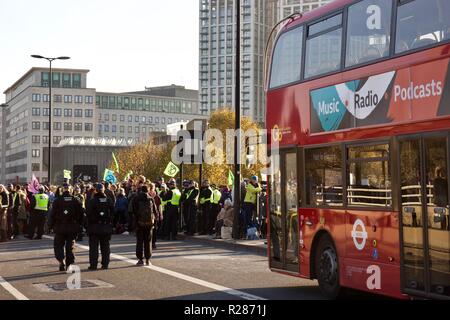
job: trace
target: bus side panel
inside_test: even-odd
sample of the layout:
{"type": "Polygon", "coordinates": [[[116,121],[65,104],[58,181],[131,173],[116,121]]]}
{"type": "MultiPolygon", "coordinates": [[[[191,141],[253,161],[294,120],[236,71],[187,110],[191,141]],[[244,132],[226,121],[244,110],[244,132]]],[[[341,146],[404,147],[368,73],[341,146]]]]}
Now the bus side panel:
{"type": "Polygon", "coordinates": [[[343,258],[340,264],[341,268],[340,272],[341,286],[377,294],[406,299],[407,297],[401,293],[400,267],[396,265],[380,263],[372,263],[358,259],[353,259],[343,258]]]}
{"type": "Polygon", "coordinates": [[[300,268],[300,273],[302,277],[311,278],[311,260],[315,255],[313,246],[317,244],[318,237],[325,232],[329,234],[335,245],[338,254],[338,258],[345,256],[345,243],[346,239],[345,234],[345,210],[340,210],[320,209],[302,208],[300,211],[300,259],[301,263],[300,268]]]}
{"type": "Polygon", "coordinates": [[[348,210],[346,213],[346,256],[341,262],[341,282],[343,286],[373,292],[379,291],[392,296],[397,296],[401,293],[400,282],[400,274],[399,221],[397,212],[380,212],[368,211],[348,210]]]}

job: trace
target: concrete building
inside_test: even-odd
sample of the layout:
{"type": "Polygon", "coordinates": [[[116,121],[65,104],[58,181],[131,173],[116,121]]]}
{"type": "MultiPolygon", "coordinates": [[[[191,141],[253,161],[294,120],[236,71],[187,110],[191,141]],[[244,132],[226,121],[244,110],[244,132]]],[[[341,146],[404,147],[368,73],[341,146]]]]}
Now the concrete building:
{"type": "MultiPolygon", "coordinates": [[[[87,87],[87,77],[89,70],[65,69],[52,69],[52,146],[57,146],[62,140],[96,138],[121,138],[134,143],[145,140],[147,136],[153,132],[165,132],[167,124],[183,120],[187,121],[201,117],[198,104],[198,92],[174,85],[165,87],[149,88],[142,92],[134,93],[97,93],[96,89],[87,87]]],[[[48,145],[48,100],[49,70],[45,68],[32,68],[4,92],[6,104],[1,110],[1,155],[0,182],[28,182],[33,174],[43,183],[47,180],[47,162],[43,158],[48,156],[44,150],[48,145]]]]}
{"type": "Polygon", "coordinates": [[[115,93],[106,93],[98,92],[96,98],[96,105],[99,111],[99,120],[98,133],[100,137],[108,138],[115,137],[125,139],[133,139],[137,142],[141,142],[147,138],[151,132],[166,132],[166,125],[182,121],[189,121],[193,119],[207,117],[201,115],[198,103],[198,91],[185,89],[184,87],[172,85],[164,87],[148,88],[144,91],[119,94],[115,93]]]}
{"type": "MultiPolygon", "coordinates": [[[[235,23],[236,11],[234,0],[200,0],[200,37],[199,52],[199,100],[202,113],[207,114],[221,107],[233,107],[235,94],[234,90],[235,74],[235,52],[236,34],[235,23]]],[[[241,114],[259,122],[263,122],[265,117],[265,100],[263,71],[265,47],[270,30],[277,20],[277,0],[241,0],[241,44],[240,48],[241,72],[241,114]]]]}
{"type": "MultiPolygon", "coordinates": [[[[199,0],[200,19],[199,24],[199,93],[200,109],[203,114],[207,114],[221,107],[234,107],[235,87],[235,50],[236,36],[235,21],[236,13],[234,0],[199,0]]],[[[296,11],[309,11],[331,0],[241,0],[241,43],[240,47],[241,75],[241,114],[261,123],[265,121],[264,64],[266,46],[271,31],[278,21],[296,11]]]]}

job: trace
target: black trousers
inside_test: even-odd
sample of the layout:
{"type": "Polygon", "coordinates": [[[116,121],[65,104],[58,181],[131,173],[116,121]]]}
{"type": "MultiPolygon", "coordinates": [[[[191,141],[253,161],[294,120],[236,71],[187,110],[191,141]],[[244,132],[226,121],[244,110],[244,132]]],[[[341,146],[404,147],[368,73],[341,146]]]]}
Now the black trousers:
{"type": "Polygon", "coordinates": [[[99,244],[100,248],[102,257],[101,263],[103,267],[108,267],[110,260],[110,242],[111,236],[110,234],[106,235],[90,234],[89,237],[89,261],[91,267],[97,267],[99,254],[99,244]]]}
{"type": "Polygon", "coordinates": [[[210,210],[211,206],[209,201],[205,203],[200,205],[200,209],[198,223],[198,232],[201,234],[206,234],[208,230],[208,226],[210,210]]]}
{"type": "Polygon", "coordinates": [[[41,238],[44,233],[44,228],[46,217],[47,212],[43,211],[35,210],[33,210],[30,216],[30,221],[29,236],[31,237],[35,236],[34,235],[37,228],[37,236],[41,238]]]}
{"type": "Polygon", "coordinates": [[[137,226],[136,231],[136,240],[137,238],[136,247],[136,257],[140,260],[142,260],[145,256],[145,259],[150,259],[152,255],[152,248],[151,244],[153,236],[153,228],[149,227],[143,227],[137,226]]]}
{"type": "Polygon", "coordinates": [[[65,262],[67,266],[74,263],[75,259],[73,252],[74,245],[76,236],[76,234],[55,234],[54,241],[54,249],[55,257],[59,262],[63,262],[65,258],[65,262]],[[65,248],[65,254],[63,253],[65,248]]]}
{"type": "Polygon", "coordinates": [[[193,235],[196,231],[196,222],[197,212],[197,208],[195,205],[185,206],[186,214],[186,230],[188,235],[193,235]]]}
{"type": "Polygon", "coordinates": [[[212,235],[213,234],[213,230],[215,226],[215,221],[216,223],[217,216],[220,210],[220,205],[218,204],[211,204],[208,219],[208,231],[207,229],[208,234],[212,235]]]}
{"type": "Polygon", "coordinates": [[[166,227],[165,235],[170,239],[175,239],[178,233],[178,223],[179,207],[177,206],[173,206],[169,205],[171,206],[167,206],[166,214],[164,218],[164,219],[166,223],[165,227],[166,227]]]}

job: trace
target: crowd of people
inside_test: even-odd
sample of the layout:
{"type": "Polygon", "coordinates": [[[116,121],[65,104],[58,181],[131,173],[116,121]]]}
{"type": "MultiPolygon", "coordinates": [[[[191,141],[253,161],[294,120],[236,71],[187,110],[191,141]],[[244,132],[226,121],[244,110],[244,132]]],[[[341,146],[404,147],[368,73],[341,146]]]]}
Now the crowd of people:
{"type": "MultiPolygon", "coordinates": [[[[30,192],[28,186],[0,185],[1,204],[0,217],[0,242],[12,240],[22,235],[28,239],[39,240],[46,234],[54,234],[54,247],[55,257],[59,261],[61,272],[74,263],[73,248],[75,241],[82,241],[84,236],[89,236],[89,252],[90,270],[97,270],[99,255],[99,246],[102,255],[101,264],[102,268],[107,269],[109,264],[110,248],[109,242],[112,234],[132,234],[136,236],[136,255],[139,265],[149,264],[152,253],[158,239],[169,240],[177,240],[178,232],[183,232],[187,235],[209,235],[213,238],[221,238],[222,227],[231,228],[234,222],[234,211],[232,193],[228,186],[211,184],[205,179],[200,186],[194,181],[183,181],[180,189],[173,178],[166,183],[162,177],[154,183],[141,176],[116,184],[106,182],[98,183],[80,183],[73,185],[65,183],[61,187],[40,185],[37,193],[30,192]]],[[[266,194],[260,185],[257,176],[243,182],[242,208],[239,220],[240,238],[247,238],[247,229],[256,227],[264,235],[265,219],[256,217],[258,198],[266,194]]]]}

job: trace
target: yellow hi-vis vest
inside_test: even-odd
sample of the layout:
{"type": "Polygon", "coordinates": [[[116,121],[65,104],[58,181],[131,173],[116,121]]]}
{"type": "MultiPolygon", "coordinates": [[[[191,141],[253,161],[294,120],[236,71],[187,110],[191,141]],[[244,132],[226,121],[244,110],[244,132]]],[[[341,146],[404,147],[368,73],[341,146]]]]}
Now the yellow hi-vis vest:
{"type": "Polygon", "coordinates": [[[181,193],[179,189],[176,188],[171,190],[172,192],[172,200],[171,198],[170,203],[174,206],[179,206],[180,204],[181,193]]]}
{"type": "Polygon", "coordinates": [[[219,190],[215,189],[213,192],[213,196],[212,203],[215,204],[219,204],[219,203],[221,196],[221,192],[219,190]]]}
{"type": "Polygon", "coordinates": [[[211,202],[212,202],[213,198],[213,189],[212,191],[211,187],[208,187],[209,190],[211,190],[211,196],[210,198],[206,198],[200,197],[200,204],[203,204],[208,201],[211,202]]]}
{"type": "Polygon", "coordinates": [[[37,194],[35,195],[34,196],[36,201],[35,210],[47,211],[48,209],[49,198],[48,195],[44,194],[37,194]]]}

